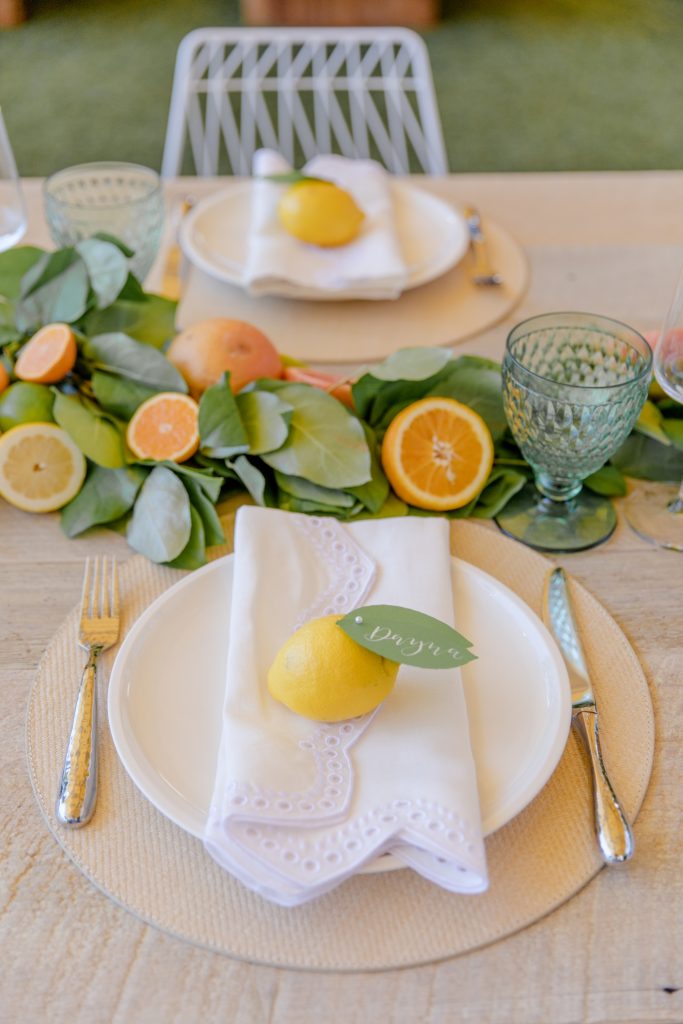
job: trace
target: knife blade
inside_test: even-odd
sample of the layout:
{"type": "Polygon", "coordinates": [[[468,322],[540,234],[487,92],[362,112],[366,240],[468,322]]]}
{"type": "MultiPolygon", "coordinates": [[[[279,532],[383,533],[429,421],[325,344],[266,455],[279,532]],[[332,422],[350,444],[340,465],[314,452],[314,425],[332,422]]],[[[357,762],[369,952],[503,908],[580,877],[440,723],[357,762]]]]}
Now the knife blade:
{"type": "Polygon", "coordinates": [[[470,238],[470,244],[474,262],[474,268],[472,274],[472,279],[475,284],[483,286],[497,286],[503,283],[501,275],[494,270],[490,258],[487,241],[485,237],[479,212],[472,206],[468,206],[463,210],[470,238]]]}
{"type": "Polygon", "coordinates": [[[632,831],[608,776],[602,755],[599,733],[599,715],[593,688],[572,607],[567,578],[563,568],[555,568],[547,577],[543,604],[545,621],[557,641],[567,666],[571,687],[574,725],[584,742],[590,758],[592,774],[596,835],[603,859],[609,864],[621,863],[631,858],[635,849],[632,831]]]}

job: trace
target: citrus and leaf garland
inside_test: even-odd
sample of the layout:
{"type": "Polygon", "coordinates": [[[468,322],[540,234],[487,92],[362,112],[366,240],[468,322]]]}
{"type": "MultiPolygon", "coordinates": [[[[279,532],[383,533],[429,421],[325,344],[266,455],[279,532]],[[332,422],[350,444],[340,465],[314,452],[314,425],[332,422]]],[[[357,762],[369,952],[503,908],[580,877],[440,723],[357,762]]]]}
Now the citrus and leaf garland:
{"type": "MultiPolygon", "coordinates": [[[[502,405],[500,365],[474,356],[453,357],[442,349],[405,349],[366,369],[352,385],[352,410],[324,390],[327,380],[305,369],[284,367],[285,379],[259,376],[234,394],[230,374],[212,366],[212,384],[200,392],[194,411],[187,381],[163,352],[174,333],[175,302],[144,292],[128,268],[129,251],[113,238],[99,237],[53,253],[25,246],[0,254],[0,363],[5,371],[0,386],[0,429],[8,431],[19,424],[54,424],[87,461],[87,475],[75,496],[61,509],[61,525],[71,538],[94,526],[105,525],[124,533],[132,547],[155,561],[190,570],[205,563],[206,547],[224,540],[216,503],[232,492],[247,492],[256,503],[299,512],[333,515],[341,519],[427,513],[414,489],[403,491],[409,501],[400,499],[388,479],[401,483],[387,444],[382,465],[382,444],[393,421],[416,401],[448,398],[452,402],[447,420],[457,431],[470,421],[481,438],[480,417],[492,445],[493,463],[485,478],[476,478],[471,498],[447,516],[494,517],[532,473],[508,434],[502,405]],[[30,380],[19,377],[29,340],[47,324],[60,325],[57,335],[73,335],[77,357],[63,378],[50,384],[43,368],[30,380]],[[195,418],[196,435],[169,458],[150,457],[151,437],[170,433],[179,418],[167,412],[179,404],[195,418]],[[459,402],[478,415],[476,419],[456,407],[459,402]]],[[[648,418],[604,468],[585,481],[589,487],[609,496],[625,493],[624,473],[654,479],[678,479],[683,473],[680,408],[663,398],[646,409],[648,418]]],[[[427,498],[428,507],[436,509],[431,489],[443,485],[419,479],[399,457],[399,469],[427,498]]],[[[484,443],[474,468],[490,465],[490,448],[484,443]]],[[[0,437],[0,445],[18,435],[13,431],[0,437]]],[[[66,357],[74,354],[67,338],[66,357]]],[[[440,402],[427,402],[431,412],[440,402]]]]}

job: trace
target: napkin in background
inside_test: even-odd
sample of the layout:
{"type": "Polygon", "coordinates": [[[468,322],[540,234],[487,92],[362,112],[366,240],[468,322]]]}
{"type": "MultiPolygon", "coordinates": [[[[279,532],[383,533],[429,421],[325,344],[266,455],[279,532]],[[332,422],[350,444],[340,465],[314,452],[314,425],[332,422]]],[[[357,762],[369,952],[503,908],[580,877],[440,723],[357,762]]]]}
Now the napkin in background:
{"type": "Polygon", "coordinates": [[[385,299],[398,297],[406,285],[408,273],[401,251],[395,225],[389,175],[377,162],[370,160],[352,160],[334,155],[315,156],[304,168],[305,173],[331,181],[350,192],[366,216],[360,235],[349,244],[328,249],[305,244],[289,235],[281,225],[277,215],[277,202],[287,186],[263,179],[268,175],[285,173],[291,170],[284,158],[272,150],[260,150],[254,155],[253,170],[252,212],[243,279],[243,283],[252,295],[269,294],[296,297],[306,293],[321,292],[348,298],[385,299]]]}
{"type": "Polygon", "coordinates": [[[334,612],[343,614],[362,604],[400,603],[453,624],[449,526],[446,520],[399,518],[341,524],[334,520],[246,506],[239,511],[236,525],[232,608],[223,723],[214,791],[204,837],[206,849],[216,861],[263,897],[285,906],[299,905],[330,890],[386,852],[449,891],[476,893],[486,889],[487,879],[474,764],[470,747],[466,705],[458,669],[428,670],[402,665],[393,692],[374,713],[341,723],[320,724],[294,714],[270,696],[266,682],[268,670],[284,640],[305,620],[334,612]]]}

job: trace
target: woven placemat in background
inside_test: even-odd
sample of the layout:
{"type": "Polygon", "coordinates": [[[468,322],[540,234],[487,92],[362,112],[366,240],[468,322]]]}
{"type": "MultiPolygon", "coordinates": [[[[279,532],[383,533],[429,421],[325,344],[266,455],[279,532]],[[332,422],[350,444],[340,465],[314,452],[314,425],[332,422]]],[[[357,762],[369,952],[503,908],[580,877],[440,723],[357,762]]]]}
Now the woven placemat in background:
{"type": "MultiPolygon", "coordinates": [[[[457,955],[506,936],[542,917],[578,892],[601,868],[594,835],[589,770],[573,732],[557,770],[542,791],[522,813],[486,841],[491,886],[483,896],[451,895],[408,870],[354,877],[329,894],[303,907],[286,910],[263,901],[218,867],[199,842],[166,819],[139,792],[119,762],[102,711],[98,808],[92,823],[78,831],[62,831],[55,821],[53,805],[82,659],[75,643],[77,609],[57,631],[41,662],[30,698],[27,732],[29,765],[35,794],[50,829],[67,854],[97,887],[135,915],[176,937],[240,959],[283,967],[325,970],[378,970],[420,964],[457,955]]],[[[631,647],[612,617],[582,586],[572,582],[577,617],[599,692],[604,756],[614,784],[632,821],[646,793],[654,752],[654,721],[647,683],[631,647]]],[[[539,613],[547,559],[480,525],[464,521],[453,525],[454,553],[498,578],[539,613]]],[[[125,634],[140,613],[180,575],[137,556],[123,566],[121,576],[125,634]]]]}

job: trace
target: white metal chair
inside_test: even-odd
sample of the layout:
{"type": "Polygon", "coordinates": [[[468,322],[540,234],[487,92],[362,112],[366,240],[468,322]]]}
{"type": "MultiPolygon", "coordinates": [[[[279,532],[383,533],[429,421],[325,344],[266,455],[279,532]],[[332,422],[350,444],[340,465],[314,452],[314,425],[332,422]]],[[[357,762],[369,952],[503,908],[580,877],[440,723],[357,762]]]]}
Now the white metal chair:
{"type": "Polygon", "coordinates": [[[193,31],[182,40],[178,52],[161,174],[167,178],[184,172],[207,176],[228,173],[250,175],[253,154],[260,146],[276,149],[297,168],[317,153],[337,153],[351,158],[374,157],[392,173],[446,174],[448,167],[427,49],[420,36],[406,28],[206,28],[193,31]],[[184,158],[188,148],[192,166],[184,158]]]}

